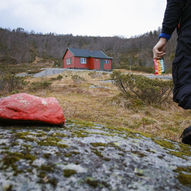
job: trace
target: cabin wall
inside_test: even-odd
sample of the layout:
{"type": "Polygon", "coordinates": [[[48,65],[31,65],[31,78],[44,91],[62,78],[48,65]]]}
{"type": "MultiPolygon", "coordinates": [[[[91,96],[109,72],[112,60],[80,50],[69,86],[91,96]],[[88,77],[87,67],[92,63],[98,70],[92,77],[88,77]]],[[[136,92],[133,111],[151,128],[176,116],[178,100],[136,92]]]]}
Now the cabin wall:
{"type": "Polygon", "coordinates": [[[76,57],[75,56],[74,61],[75,68],[86,69],[88,69],[88,63],[89,59],[87,57],[86,62],[86,64],[81,64],[80,62],[80,58],[82,57],[76,57]]]}
{"type": "Polygon", "coordinates": [[[74,68],[74,58],[75,58],[69,50],[68,49],[63,59],[63,68],[74,68]],[[69,57],[71,60],[71,64],[67,65],[66,62],[66,61],[69,57]]]}
{"type": "Polygon", "coordinates": [[[112,59],[108,59],[109,63],[108,64],[104,64],[104,70],[112,70],[112,59]]]}

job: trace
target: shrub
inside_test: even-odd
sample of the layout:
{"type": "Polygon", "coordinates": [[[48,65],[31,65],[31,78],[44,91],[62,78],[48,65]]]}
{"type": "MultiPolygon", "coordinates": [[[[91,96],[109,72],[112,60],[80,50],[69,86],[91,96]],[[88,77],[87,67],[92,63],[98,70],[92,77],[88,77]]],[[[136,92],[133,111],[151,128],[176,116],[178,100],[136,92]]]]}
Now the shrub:
{"type": "Polygon", "coordinates": [[[138,71],[148,73],[153,73],[154,72],[153,67],[140,66],[136,65],[137,66],[132,66],[131,70],[132,69],[134,71],[138,71]]]}
{"type": "Polygon", "coordinates": [[[54,77],[50,79],[54,81],[55,80],[60,80],[64,77],[61,75],[56,76],[58,77],[54,77]]]}
{"type": "Polygon", "coordinates": [[[18,63],[16,58],[9,56],[1,56],[0,58],[0,62],[7,65],[8,64],[13,64],[14,65],[18,63]]]}
{"type": "Polygon", "coordinates": [[[80,82],[84,81],[86,80],[82,77],[78,75],[72,75],[72,80],[76,83],[82,83],[80,82]]]}
{"type": "Polygon", "coordinates": [[[93,71],[91,72],[88,73],[88,74],[92,79],[101,77],[101,76],[106,74],[108,73],[104,73],[93,71]]]}
{"type": "Polygon", "coordinates": [[[113,80],[113,83],[118,87],[124,97],[129,98],[135,98],[135,97],[140,100],[145,104],[160,104],[165,103],[168,99],[172,91],[173,86],[171,81],[155,79],[150,79],[144,76],[139,75],[127,74],[123,74],[119,72],[114,72],[111,76],[113,80]]]}
{"type": "Polygon", "coordinates": [[[0,76],[0,92],[3,93],[3,92],[5,93],[18,92],[18,90],[22,89],[26,86],[27,82],[26,82],[24,77],[18,77],[13,74],[7,73],[1,73],[0,76]]]}
{"type": "Polygon", "coordinates": [[[62,75],[58,75],[56,78],[58,80],[60,80],[64,77],[62,75]]]}
{"type": "Polygon", "coordinates": [[[52,60],[54,61],[53,67],[62,67],[62,63],[63,65],[62,60],[56,59],[52,60]]]}
{"type": "Polygon", "coordinates": [[[49,81],[44,81],[46,80],[38,82],[33,82],[31,83],[29,88],[31,91],[35,91],[43,89],[47,89],[50,88],[51,84],[51,82],[49,81]]]}

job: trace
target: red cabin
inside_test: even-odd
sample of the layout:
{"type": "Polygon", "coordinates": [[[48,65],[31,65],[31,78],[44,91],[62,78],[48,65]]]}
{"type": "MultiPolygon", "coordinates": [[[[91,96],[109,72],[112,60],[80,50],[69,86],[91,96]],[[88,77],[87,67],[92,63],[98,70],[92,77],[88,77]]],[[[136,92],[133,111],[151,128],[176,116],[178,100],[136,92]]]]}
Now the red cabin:
{"type": "Polygon", "coordinates": [[[90,50],[80,49],[72,48],[68,48],[65,53],[63,57],[63,67],[66,68],[80,69],[99,70],[112,70],[112,58],[107,56],[103,51],[99,51],[95,50],[94,51],[90,50]]]}

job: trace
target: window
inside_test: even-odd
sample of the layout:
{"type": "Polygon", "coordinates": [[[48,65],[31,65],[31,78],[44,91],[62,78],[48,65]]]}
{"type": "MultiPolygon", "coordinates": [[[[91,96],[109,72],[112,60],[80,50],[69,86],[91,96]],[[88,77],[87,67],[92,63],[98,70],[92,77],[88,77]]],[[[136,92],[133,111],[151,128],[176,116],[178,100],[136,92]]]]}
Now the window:
{"type": "Polygon", "coordinates": [[[80,63],[82,64],[86,64],[87,62],[86,58],[80,58],[80,63]]]}
{"type": "Polygon", "coordinates": [[[67,58],[66,61],[66,65],[70,65],[71,63],[71,58],[67,58]]]}
{"type": "Polygon", "coordinates": [[[109,64],[109,60],[104,60],[105,65],[106,64],[109,64]]]}

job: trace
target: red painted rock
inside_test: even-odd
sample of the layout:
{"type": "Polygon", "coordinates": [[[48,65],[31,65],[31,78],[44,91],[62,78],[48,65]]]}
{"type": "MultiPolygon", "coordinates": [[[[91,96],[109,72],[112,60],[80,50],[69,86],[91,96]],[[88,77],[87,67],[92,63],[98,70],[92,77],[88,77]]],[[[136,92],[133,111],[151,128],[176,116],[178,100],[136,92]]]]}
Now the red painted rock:
{"type": "Polygon", "coordinates": [[[51,98],[42,98],[31,95],[25,93],[21,93],[19,94],[15,94],[7,97],[1,98],[0,99],[0,119],[1,121],[12,122],[16,122],[20,121],[23,122],[27,121],[33,123],[33,122],[38,123],[44,123],[48,124],[59,125],[64,124],[65,120],[63,111],[58,102],[55,98],[49,97],[51,98]]]}

